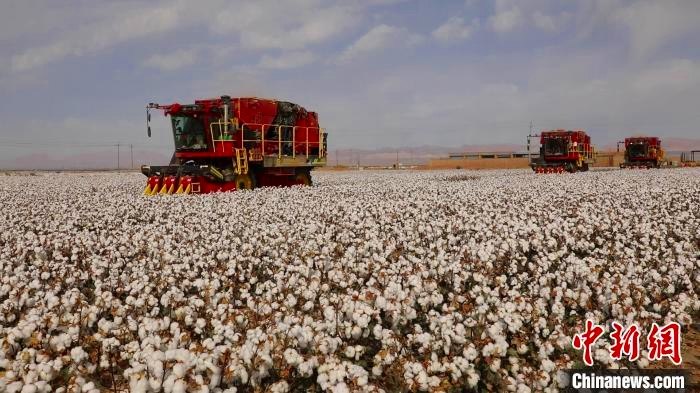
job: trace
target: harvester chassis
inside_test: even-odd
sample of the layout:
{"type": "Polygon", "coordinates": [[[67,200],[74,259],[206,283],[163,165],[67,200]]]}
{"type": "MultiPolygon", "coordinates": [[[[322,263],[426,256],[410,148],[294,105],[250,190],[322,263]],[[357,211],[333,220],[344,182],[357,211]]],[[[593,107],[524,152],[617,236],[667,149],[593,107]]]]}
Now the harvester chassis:
{"type": "Polygon", "coordinates": [[[660,162],[656,161],[640,161],[638,162],[624,162],[620,164],[620,168],[623,169],[627,168],[628,169],[650,169],[655,168],[657,169],[661,167],[660,162]]]}

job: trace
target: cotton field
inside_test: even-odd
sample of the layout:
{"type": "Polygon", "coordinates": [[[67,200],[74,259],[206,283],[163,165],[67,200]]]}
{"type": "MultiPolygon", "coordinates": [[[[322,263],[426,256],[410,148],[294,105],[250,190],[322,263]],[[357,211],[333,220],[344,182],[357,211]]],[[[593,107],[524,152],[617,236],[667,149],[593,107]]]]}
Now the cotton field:
{"type": "MultiPolygon", "coordinates": [[[[607,326],[614,321],[648,327],[653,323],[680,322],[684,333],[700,316],[700,169],[595,172],[539,176],[529,171],[370,172],[314,173],[315,187],[298,187],[203,195],[141,196],[146,179],[139,174],[76,173],[0,176],[0,392],[96,392],[104,390],[137,392],[362,391],[558,391],[560,369],[581,366],[581,352],[572,348],[572,337],[583,330],[586,318],[607,326]]],[[[636,362],[612,361],[607,353],[608,335],[597,342],[594,362],[605,367],[651,367],[644,355],[636,362]]]]}

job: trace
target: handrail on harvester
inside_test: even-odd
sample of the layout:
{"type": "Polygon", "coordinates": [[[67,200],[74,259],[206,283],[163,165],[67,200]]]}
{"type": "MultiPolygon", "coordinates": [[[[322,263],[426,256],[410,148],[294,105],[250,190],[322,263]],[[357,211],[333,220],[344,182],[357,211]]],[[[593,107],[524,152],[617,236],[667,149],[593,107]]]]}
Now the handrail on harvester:
{"type": "MultiPolygon", "coordinates": [[[[293,147],[292,150],[292,157],[296,158],[296,150],[294,147],[296,144],[296,131],[301,128],[305,128],[305,134],[306,156],[308,156],[310,150],[309,133],[309,129],[317,130],[319,136],[317,141],[312,144],[318,143],[319,147],[319,157],[324,157],[325,153],[323,140],[326,128],[305,126],[292,126],[292,140],[286,140],[282,139],[282,127],[290,127],[285,125],[254,123],[240,123],[240,129],[242,133],[241,140],[241,148],[244,148],[245,142],[260,143],[262,152],[264,155],[265,140],[265,129],[276,128],[278,137],[275,141],[278,145],[278,158],[282,158],[282,143],[291,143],[293,147]],[[261,138],[251,139],[244,139],[245,134],[244,129],[246,126],[253,129],[259,127],[261,131],[261,138]]],[[[230,124],[235,126],[234,120],[226,122],[220,121],[210,123],[210,132],[214,151],[216,151],[216,142],[221,142],[222,151],[224,147],[224,143],[233,139],[218,139],[214,138],[214,126],[219,126],[219,136],[223,135],[224,128],[221,126],[226,126],[230,124]]]]}

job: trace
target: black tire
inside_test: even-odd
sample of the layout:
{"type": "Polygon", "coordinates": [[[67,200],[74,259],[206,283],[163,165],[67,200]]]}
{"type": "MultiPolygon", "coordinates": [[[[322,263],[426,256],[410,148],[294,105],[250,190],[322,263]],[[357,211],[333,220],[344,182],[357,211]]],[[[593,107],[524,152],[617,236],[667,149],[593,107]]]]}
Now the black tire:
{"type": "Polygon", "coordinates": [[[236,185],[236,190],[251,190],[256,187],[254,174],[253,176],[252,172],[247,174],[242,174],[235,177],[234,181],[236,185]]]}
{"type": "Polygon", "coordinates": [[[313,184],[309,170],[302,170],[304,171],[299,171],[295,176],[295,180],[306,186],[312,186],[313,184]]]}

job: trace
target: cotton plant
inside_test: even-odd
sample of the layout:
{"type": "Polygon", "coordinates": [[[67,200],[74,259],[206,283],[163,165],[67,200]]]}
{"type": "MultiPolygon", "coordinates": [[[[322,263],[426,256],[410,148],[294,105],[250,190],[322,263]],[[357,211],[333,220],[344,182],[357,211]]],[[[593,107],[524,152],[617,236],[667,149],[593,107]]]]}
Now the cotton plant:
{"type": "MultiPolygon", "coordinates": [[[[572,337],[582,331],[586,318],[606,327],[615,320],[623,325],[680,322],[684,327],[696,322],[700,308],[699,177],[696,169],[666,171],[616,171],[542,177],[526,171],[485,171],[464,177],[455,172],[386,172],[314,173],[314,187],[271,188],[204,195],[141,197],[142,177],[128,174],[70,173],[0,177],[0,389],[9,392],[88,392],[112,389],[136,392],[229,392],[257,390],[280,392],[310,389],[338,392],[501,390],[520,392],[559,390],[558,371],[580,364],[580,354],[571,348],[572,337]]],[[[595,362],[604,367],[651,367],[650,361],[615,362],[607,355],[607,336],[594,349],[595,362]]]]}

